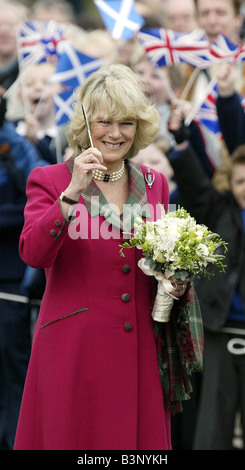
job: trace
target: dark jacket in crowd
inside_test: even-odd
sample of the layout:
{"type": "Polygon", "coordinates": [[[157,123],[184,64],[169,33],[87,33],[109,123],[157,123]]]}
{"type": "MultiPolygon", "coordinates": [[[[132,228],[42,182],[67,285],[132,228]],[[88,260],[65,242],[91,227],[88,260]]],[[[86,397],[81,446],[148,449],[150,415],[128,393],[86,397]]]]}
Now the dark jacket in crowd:
{"type": "Polygon", "coordinates": [[[245,143],[245,115],[241,97],[238,93],[234,93],[234,94],[228,97],[224,97],[218,96],[216,102],[216,106],[220,128],[226,145],[230,154],[234,151],[236,147],[245,143]]]}
{"type": "Polygon", "coordinates": [[[217,269],[213,270],[216,274],[209,279],[203,279],[197,282],[196,289],[202,310],[204,325],[209,330],[218,332],[226,323],[230,313],[231,306],[236,290],[239,289],[242,303],[244,309],[245,301],[245,235],[241,208],[237,204],[231,192],[227,192],[223,195],[215,189],[210,179],[206,174],[199,160],[192,147],[189,145],[183,152],[173,152],[170,161],[175,173],[175,178],[180,192],[183,205],[197,221],[199,223],[207,225],[210,230],[219,234],[228,244],[228,250],[225,261],[227,267],[225,273],[220,273],[217,269]]]}

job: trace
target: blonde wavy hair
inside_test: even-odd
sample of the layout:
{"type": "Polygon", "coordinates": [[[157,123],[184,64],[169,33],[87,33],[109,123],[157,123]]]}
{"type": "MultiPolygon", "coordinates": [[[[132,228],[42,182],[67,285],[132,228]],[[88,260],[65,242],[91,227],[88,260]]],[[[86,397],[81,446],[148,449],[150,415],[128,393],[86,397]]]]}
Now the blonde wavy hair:
{"type": "Polygon", "coordinates": [[[129,67],[121,64],[114,64],[107,67],[103,67],[89,76],[86,80],[81,88],[75,91],[74,114],[66,129],[66,133],[69,145],[74,151],[75,155],[80,154],[84,148],[89,147],[89,141],[82,110],[82,104],[84,105],[89,122],[94,121],[102,109],[105,114],[105,119],[111,119],[117,121],[123,121],[129,119],[137,119],[137,129],[135,138],[133,144],[126,157],[130,158],[137,154],[139,150],[144,148],[154,141],[159,131],[160,125],[160,116],[154,105],[152,105],[144,93],[138,81],[137,77],[129,67]]]}

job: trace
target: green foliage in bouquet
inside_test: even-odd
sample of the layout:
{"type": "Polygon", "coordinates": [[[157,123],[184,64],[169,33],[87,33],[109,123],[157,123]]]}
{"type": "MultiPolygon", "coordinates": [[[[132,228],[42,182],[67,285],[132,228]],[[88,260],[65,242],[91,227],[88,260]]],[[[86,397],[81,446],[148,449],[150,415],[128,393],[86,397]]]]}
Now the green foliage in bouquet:
{"type": "Polygon", "coordinates": [[[175,211],[165,213],[164,209],[161,205],[162,216],[157,221],[144,221],[140,218],[136,219],[134,235],[126,242],[120,245],[120,252],[121,256],[125,256],[124,249],[136,247],[142,250],[145,260],[151,269],[158,272],[171,272],[176,278],[184,280],[187,277],[199,277],[203,275],[208,276],[213,275],[209,270],[210,265],[216,266],[221,272],[225,272],[226,267],[223,263],[227,249],[227,244],[218,234],[211,231],[204,225],[198,224],[192,216],[184,209],[180,208],[175,211]]]}

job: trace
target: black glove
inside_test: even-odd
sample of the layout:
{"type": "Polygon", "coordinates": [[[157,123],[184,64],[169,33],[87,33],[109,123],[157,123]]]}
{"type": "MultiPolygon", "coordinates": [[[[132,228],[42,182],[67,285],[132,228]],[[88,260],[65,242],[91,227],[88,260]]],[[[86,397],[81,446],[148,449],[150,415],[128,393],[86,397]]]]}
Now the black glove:
{"type": "Polygon", "coordinates": [[[170,131],[173,135],[177,144],[180,144],[189,139],[191,134],[189,127],[186,126],[183,119],[181,127],[177,130],[173,130],[169,129],[169,133],[170,131]]]}

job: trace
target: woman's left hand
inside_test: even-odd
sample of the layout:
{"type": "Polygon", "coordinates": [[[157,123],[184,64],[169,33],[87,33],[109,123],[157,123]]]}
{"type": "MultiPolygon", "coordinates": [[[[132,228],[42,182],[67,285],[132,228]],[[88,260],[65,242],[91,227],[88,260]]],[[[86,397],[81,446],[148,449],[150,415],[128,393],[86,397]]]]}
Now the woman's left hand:
{"type": "Polygon", "coordinates": [[[188,283],[188,279],[187,279],[183,281],[181,280],[177,280],[173,275],[170,279],[172,285],[174,289],[174,290],[170,293],[176,297],[181,297],[185,293],[188,283]]]}

